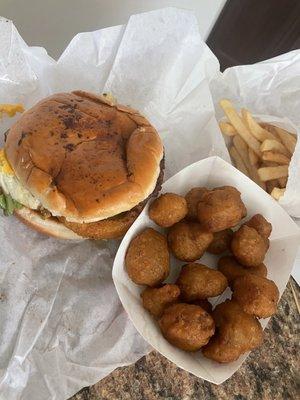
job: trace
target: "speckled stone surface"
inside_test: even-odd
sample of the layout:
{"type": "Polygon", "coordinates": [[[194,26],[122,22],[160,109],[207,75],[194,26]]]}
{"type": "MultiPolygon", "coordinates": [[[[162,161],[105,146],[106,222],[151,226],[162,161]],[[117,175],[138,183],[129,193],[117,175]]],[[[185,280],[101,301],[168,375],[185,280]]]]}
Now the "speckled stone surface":
{"type": "Polygon", "coordinates": [[[264,400],[291,399],[295,400],[300,398],[300,366],[299,337],[300,319],[292,293],[290,284],[293,284],[299,298],[300,291],[296,284],[291,279],[280,302],[277,313],[270,321],[265,331],[264,343],[260,348],[252,352],[242,366],[231,378],[221,385],[214,385],[185,372],[156,352],[153,352],[139,360],[136,364],[118,369],[92,387],[84,388],[70,400],[216,400],[230,399],[235,400],[264,400]]]}

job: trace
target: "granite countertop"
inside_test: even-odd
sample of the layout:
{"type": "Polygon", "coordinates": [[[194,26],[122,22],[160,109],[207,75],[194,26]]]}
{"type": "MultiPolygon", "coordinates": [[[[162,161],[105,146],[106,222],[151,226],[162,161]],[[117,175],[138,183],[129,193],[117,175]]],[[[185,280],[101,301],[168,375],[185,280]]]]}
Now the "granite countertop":
{"type": "Polygon", "coordinates": [[[69,400],[221,400],[248,400],[253,399],[257,400],[296,399],[300,392],[299,373],[300,369],[299,348],[299,333],[300,321],[298,312],[291,288],[293,286],[299,298],[300,291],[295,282],[291,278],[283,295],[278,308],[278,313],[272,317],[265,331],[264,342],[260,348],[252,352],[239,370],[223,384],[218,386],[205,381],[182,370],[155,351],[144,357],[132,366],[119,368],[93,386],[83,389],[69,400]]]}

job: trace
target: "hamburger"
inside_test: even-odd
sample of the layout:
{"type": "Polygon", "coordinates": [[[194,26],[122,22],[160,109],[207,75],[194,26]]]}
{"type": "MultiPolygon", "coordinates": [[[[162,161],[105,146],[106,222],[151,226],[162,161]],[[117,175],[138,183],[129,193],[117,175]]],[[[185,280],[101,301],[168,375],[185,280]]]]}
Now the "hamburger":
{"type": "Polygon", "coordinates": [[[7,214],[15,214],[25,223],[41,232],[60,238],[69,239],[89,238],[94,239],[109,239],[122,237],[137,217],[150,197],[158,194],[162,182],[164,165],[164,154],[162,142],[157,132],[147,119],[134,109],[118,104],[109,96],[100,96],[81,91],[76,91],[69,93],[58,93],[44,99],[23,114],[7,133],[4,149],[0,151],[0,184],[2,191],[0,198],[0,206],[5,209],[7,214]]]}

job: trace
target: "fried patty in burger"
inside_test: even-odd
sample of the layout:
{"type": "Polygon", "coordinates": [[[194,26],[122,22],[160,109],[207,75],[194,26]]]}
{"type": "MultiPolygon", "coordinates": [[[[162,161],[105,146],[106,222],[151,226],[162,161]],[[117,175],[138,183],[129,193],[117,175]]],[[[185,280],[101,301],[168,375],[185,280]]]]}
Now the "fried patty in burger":
{"type": "Polygon", "coordinates": [[[137,111],[117,103],[105,96],[99,96],[81,91],[75,91],[71,93],[58,93],[44,99],[23,114],[8,132],[3,155],[11,170],[9,177],[0,167],[0,184],[5,195],[10,196],[15,203],[22,205],[15,210],[15,214],[26,223],[40,231],[60,238],[73,239],[83,238],[104,239],[118,238],[123,236],[142,210],[148,198],[159,191],[163,177],[164,155],[162,142],[157,132],[150,122],[137,111]]]}

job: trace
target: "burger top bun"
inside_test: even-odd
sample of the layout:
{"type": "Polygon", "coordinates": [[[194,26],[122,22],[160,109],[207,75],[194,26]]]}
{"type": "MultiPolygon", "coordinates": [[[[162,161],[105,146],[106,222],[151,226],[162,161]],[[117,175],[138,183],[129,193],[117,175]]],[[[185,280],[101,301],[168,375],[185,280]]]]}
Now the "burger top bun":
{"type": "Polygon", "coordinates": [[[23,114],[19,120],[12,126],[7,137],[5,148],[6,155],[22,185],[28,189],[53,216],[60,216],[71,222],[93,222],[108,218],[129,210],[147,198],[154,190],[160,171],[160,163],[163,157],[163,146],[158,134],[146,118],[137,111],[110,101],[104,96],[98,96],[82,91],[77,91],[70,93],[58,93],[42,100],[23,114]]]}

